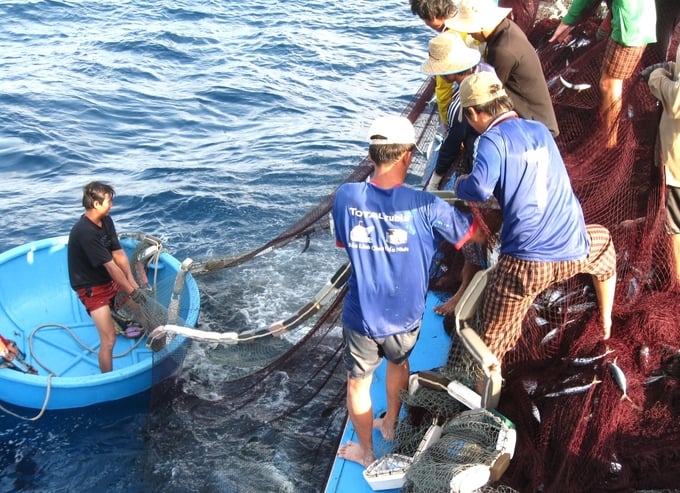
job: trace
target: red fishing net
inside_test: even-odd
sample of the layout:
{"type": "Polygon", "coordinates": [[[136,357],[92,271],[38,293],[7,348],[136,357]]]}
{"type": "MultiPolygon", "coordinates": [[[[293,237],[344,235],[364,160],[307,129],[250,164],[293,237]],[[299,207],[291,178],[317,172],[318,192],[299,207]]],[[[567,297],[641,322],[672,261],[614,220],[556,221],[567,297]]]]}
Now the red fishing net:
{"type": "MultiPolygon", "coordinates": [[[[661,108],[637,74],[624,83],[617,147],[606,149],[606,128],[598,113],[601,98],[598,85],[606,40],[596,40],[600,12],[595,10],[572,31],[569,44],[546,43],[560,20],[546,15],[557,13],[560,2],[505,0],[500,5],[512,7],[516,20],[525,30],[540,56],[560,127],[559,143],[575,191],[582,204],[587,223],[599,223],[610,229],[617,252],[617,282],[611,339],[603,342],[594,292],[587,275],[552,287],[536,299],[525,319],[521,341],[503,360],[504,385],[498,410],[515,422],[519,436],[514,460],[500,482],[520,491],[573,492],[623,491],[680,488],[680,381],[677,369],[680,346],[680,306],[665,221],[663,171],[654,155],[661,108]],[[588,84],[590,88],[578,90],[572,84],[588,84]],[[610,365],[613,361],[626,379],[610,365]]],[[[680,31],[675,29],[680,2],[658,1],[659,42],[648,46],[636,74],[647,65],[673,59],[680,31]]]]}

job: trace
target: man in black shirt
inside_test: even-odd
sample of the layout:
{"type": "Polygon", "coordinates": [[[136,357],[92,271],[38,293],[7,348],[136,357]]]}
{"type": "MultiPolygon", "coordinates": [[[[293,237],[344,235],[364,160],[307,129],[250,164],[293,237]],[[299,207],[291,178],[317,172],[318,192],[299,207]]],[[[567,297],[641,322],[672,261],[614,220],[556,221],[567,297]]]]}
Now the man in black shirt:
{"type": "Polygon", "coordinates": [[[116,333],[111,311],[115,295],[121,290],[135,298],[134,294],[139,287],[133,276],[127,256],[119,243],[114,223],[109,215],[115,190],[109,185],[94,181],[84,186],[82,203],[85,208],[85,212],[71,230],[68,245],[68,264],[70,283],[92,318],[100,336],[99,365],[102,373],[112,371],[112,356],[116,333]]]}

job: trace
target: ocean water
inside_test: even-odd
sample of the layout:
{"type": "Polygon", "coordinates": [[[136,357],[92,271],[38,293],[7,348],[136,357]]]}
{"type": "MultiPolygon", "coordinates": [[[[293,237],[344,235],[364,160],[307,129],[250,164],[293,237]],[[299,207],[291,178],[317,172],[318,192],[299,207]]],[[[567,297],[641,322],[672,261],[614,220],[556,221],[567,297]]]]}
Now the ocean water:
{"type": "MultiPolygon", "coordinates": [[[[372,119],[379,114],[400,113],[426,77],[420,71],[431,32],[411,13],[406,0],[282,1],[247,0],[242,2],[210,0],[21,1],[0,1],[0,175],[0,252],[38,238],[65,235],[81,212],[81,187],[93,178],[111,183],[117,191],[112,214],[120,231],[142,231],[161,238],[167,250],[179,258],[199,260],[236,254],[258,246],[279,234],[335,188],[366,154],[365,133],[372,119]]],[[[220,405],[220,382],[233,376],[234,358],[249,359],[248,347],[236,351],[213,344],[193,343],[179,378],[165,392],[151,417],[148,394],[85,410],[50,412],[34,423],[0,413],[0,492],[275,491],[320,491],[323,478],[304,472],[334,451],[311,445],[303,414],[296,429],[274,430],[263,425],[261,434],[239,435],[239,426],[220,405]],[[195,412],[214,402],[209,415],[195,412]]],[[[229,331],[261,327],[291,314],[324,284],[344,259],[328,235],[318,235],[307,248],[294,243],[269,255],[254,269],[237,269],[227,274],[198,277],[204,301],[200,324],[212,330],[229,331]]],[[[297,340],[295,334],[264,349],[272,358],[297,340]]],[[[338,432],[339,418],[324,433],[338,432]]],[[[330,416],[340,416],[341,409],[324,409],[330,416]]]]}

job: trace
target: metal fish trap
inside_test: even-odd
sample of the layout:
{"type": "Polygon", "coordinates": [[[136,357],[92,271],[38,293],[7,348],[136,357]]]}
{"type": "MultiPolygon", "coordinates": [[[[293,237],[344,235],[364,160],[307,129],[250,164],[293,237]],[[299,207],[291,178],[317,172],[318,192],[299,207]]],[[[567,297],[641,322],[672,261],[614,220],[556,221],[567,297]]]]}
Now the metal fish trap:
{"type": "Polygon", "coordinates": [[[374,491],[404,487],[404,491],[440,493],[444,491],[457,492],[474,491],[492,480],[497,480],[505,471],[514,452],[516,437],[514,425],[499,413],[481,408],[481,396],[455,380],[449,381],[433,372],[420,372],[410,376],[408,396],[404,398],[410,410],[406,417],[400,422],[396,433],[397,445],[395,449],[398,453],[389,453],[369,465],[364,472],[364,477],[374,491]],[[412,449],[412,443],[422,434],[423,420],[431,420],[413,455],[407,455],[412,449]],[[420,422],[413,414],[419,414],[420,422]]]}
{"type": "Polygon", "coordinates": [[[438,440],[416,458],[406,472],[403,492],[433,492],[470,493],[484,486],[490,481],[497,481],[507,468],[514,452],[516,437],[514,425],[501,415],[485,409],[473,409],[461,413],[445,425],[438,440]]]}

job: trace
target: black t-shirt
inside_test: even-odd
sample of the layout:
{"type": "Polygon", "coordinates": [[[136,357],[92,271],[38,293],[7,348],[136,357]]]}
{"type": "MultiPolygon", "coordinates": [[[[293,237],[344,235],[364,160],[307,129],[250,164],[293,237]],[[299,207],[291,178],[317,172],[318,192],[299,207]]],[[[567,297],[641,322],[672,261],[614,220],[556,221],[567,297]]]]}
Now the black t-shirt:
{"type": "Polygon", "coordinates": [[[74,290],[78,289],[106,284],[112,280],[103,264],[112,260],[112,252],[121,248],[113,221],[109,216],[103,217],[101,229],[84,215],[80,219],[72,228],[69,236],[68,249],[68,265],[70,284],[74,290]]]}

